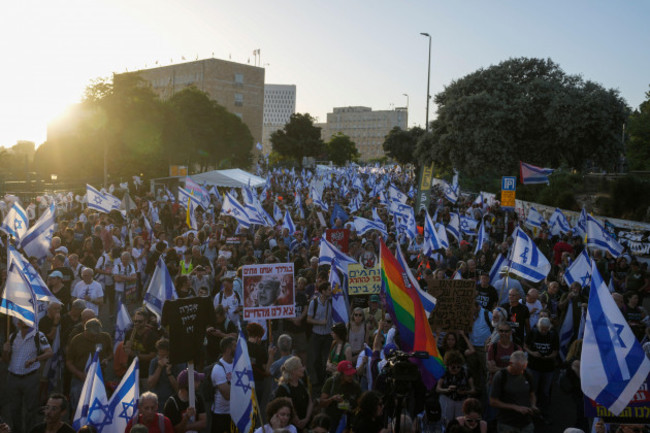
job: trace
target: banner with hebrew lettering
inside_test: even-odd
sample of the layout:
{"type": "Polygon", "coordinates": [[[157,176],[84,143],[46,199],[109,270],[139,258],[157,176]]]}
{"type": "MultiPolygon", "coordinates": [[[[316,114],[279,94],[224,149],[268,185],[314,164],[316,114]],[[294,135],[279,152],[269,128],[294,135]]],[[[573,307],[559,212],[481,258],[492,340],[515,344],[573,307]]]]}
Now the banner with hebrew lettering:
{"type": "Polygon", "coordinates": [[[264,320],[282,318],[295,318],[294,263],[289,263],[248,265],[242,267],[244,316],[244,320],[259,319],[264,320]]]}

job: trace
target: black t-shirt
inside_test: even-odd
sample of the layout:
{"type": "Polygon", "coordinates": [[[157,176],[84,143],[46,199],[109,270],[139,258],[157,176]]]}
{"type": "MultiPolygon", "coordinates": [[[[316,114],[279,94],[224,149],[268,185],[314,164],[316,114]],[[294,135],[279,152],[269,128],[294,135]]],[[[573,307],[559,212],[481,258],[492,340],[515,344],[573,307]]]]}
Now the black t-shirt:
{"type": "Polygon", "coordinates": [[[261,344],[255,343],[248,341],[247,346],[253,372],[254,379],[257,385],[261,386],[261,381],[266,377],[265,366],[268,361],[268,353],[261,344]]]}
{"type": "MultiPolygon", "coordinates": [[[[527,374],[517,375],[510,374],[506,368],[497,372],[494,377],[490,397],[495,398],[505,403],[513,404],[527,407],[531,407],[531,401],[530,396],[532,385],[527,374]]],[[[518,428],[522,428],[529,424],[532,420],[531,415],[524,415],[514,410],[506,409],[498,409],[497,421],[518,428]]]]}
{"type": "MultiPolygon", "coordinates": [[[[543,356],[547,356],[559,349],[559,339],[557,333],[552,329],[544,335],[537,329],[533,329],[527,339],[527,345],[530,350],[539,352],[543,356]]],[[[529,367],[533,370],[544,372],[550,372],[554,371],[555,365],[555,359],[540,359],[533,356],[529,356],[529,367]]]]}
{"type": "Polygon", "coordinates": [[[173,364],[202,359],[203,342],[206,328],[215,325],[215,317],[212,302],[209,297],[193,297],[164,302],[161,324],[169,327],[170,343],[170,362],[173,364]]]}
{"type": "Polygon", "coordinates": [[[377,433],[381,431],[385,426],[381,420],[381,417],[371,418],[360,413],[356,415],[352,423],[352,429],[351,429],[353,433],[377,433]]]}
{"type": "MultiPolygon", "coordinates": [[[[165,403],[163,413],[170,421],[173,426],[175,426],[181,422],[183,415],[189,406],[189,401],[182,401],[178,395],[179,394],[175,394],[170,396],[165,403]]],[[[202,396],[195,394],[195,404],[197,416],[196,419],[198,419],[198,415],[205,413],[205,405],[202,396]]],[[[203,380],[210,380],[209,377],[203,380]]]]}
{"type": "Polygon", "coordinates": [[[72,282],[75,278],[72,269],[66,266],[62,266],[51,270],[48,274],[48,278],[51,273],[57,271],[61,272],[63,276],[62,281],[63,285],[67,288],[69,294],[71,290],[71,286],[72,282]]]}
{"type": "MultiPolygon", "coordinates": [[[[300,317],[308,304],[308,299],[306,294],[304,290],[300,290],[295,292],[295,317],[300,317]]],[[[284,331],[292,333],[300,333],[305,332],[306,328],[303,326],[296,326],[291,320],[287,319],[284,322],[284,331]]]]}
{"type": "Polygon", "coordinates": [[[500,306],[505,309],[507,313],[507,322],[512,326],[514,334],[515,340],[518,344],[523,345],[526,337],[526,326],[529,322],[530,313],[527,307],[523,304],[519,303],[513,307],[508,303],[505,303],[500,306]]]}
{"type": "MultiPolygon", "coordinates": [[[[42,423],[37,425],[30,430],[30,433],[45,433],[46,431],[46,423],[42,423]]],[[[65,423],[63,423],[63,424],[57,431],[57,433],[75,433],[75,430],[69,425],[65,423]]]]}
{"type": "Polygon", "coordinates": [[[275,392],[274,398],[283,397],[287,397],[291,399],[298,418],[303,419],[306,417],[310,399],[309,393],[306,386],[301,380],[298,385],[299,386],[294,387],[289,384],[279,385],[275,392]]]}
{"type": "Polygon", "coordinates": [[[496,305],[498,301],[498,294],[496,290],[491,284],[487,288],[483,288],[479,283],[476,288],[477,294],[476,300],[480,303],[482,307],[488,311],[492,311],[496,305]]]}
{"type": "MultiPolygon", "coordinates": [[[[221,354],[220,345],[222,338],[213,335],[208,333],[206,336],[207,341],[206,352],[206,365],[216,362],[220,358],[221,354]]],[[[232,322],[226,319],[225,321],[220,324],[215,325],[215,328],[226,334],[237,333],[237,329],[236,325],[232,322]]]]}

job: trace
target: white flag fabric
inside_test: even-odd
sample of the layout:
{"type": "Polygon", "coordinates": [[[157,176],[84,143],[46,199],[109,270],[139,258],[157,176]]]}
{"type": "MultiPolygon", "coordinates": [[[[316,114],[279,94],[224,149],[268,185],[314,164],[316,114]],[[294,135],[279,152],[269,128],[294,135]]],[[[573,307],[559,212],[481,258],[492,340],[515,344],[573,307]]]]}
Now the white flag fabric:
{"type": "Polygon", "coordinates": [[[284,218],[281,210],[277,204],[278,203],[274,203],[273,210],[273,219],[274,219],[276,223],[284,218]]]}
{"type": "Polygon", "coordinates": [[[18,241],[26,234],[29,227],[29,220],[24,209],[20,205],[17,201],[16,201],[8,212],[0,226],[0,230],[15,238],[18,241]]]}
{"type": "Polygon", "coordinates": [[[295,234],[296,229],[295,225],[288,210],[285,213],[283,221],[283,229],[288,229],[289,233],[291,236],[294,232],[295,234]]]}
{"type": "Polygon", "coordinates": [[[132,322],[126,306],[120,301],[117,307],[117,314],[115,326],[114,337],[114,345],[113,349],[115,353],[120,342],[124,341],[126,333],[132,326],[132,322]]]}
{"type": "Polygon", "coordinates": [[[514,243],[511,254],[509,267],[511,272],[521,277],[534,282],[538,282],[546,278],[551,268],[549,261],[541,252],[533,241],[524,231],[517,227],[513,233],[514,243]]]}
{"type": "Polygon", "coordinates": [[[54,231],[55,217],[55,207],[52,203],[38,220],[27,232],[20,241],[20,248],[24,250],[27,255],[35,257],[39,259],[43,259],[47,257],[54,231]]]}
{"type": "Polygon", "coordinates": [[[10,245],[7,249],[8,255],[8,261],[9,265],[14,264],[26,281],[33,292],[37,300],[41,301],[50,302],[62,303],[59,299],[54,296],[43,279],[38,271],[30,264],[28,260],[24,258],[16,248],[10,245]]]}
{"type": "Polygon", "coordinates": [[[348,264],[358,264],[358,262],[351,257],[342,252],[334,245],[322,237],[320,242],[319,265],[327,264],[331,266],[335,261],[335,264],[342,273],[347,273],[348,264]]]}
{"type": "Polygon", "coordinates": [[[581,287],[585,287],[589,284],[591,275],[591,260],[585,247],[580,254],[567,269],[564,274],[564,278],[569,286],[576,281],[580,283],[581,287]]]}
{"type": "Polygon", "coordinates": [[[355,217],[353,222],[356,230],[359,235],[362,235],[371,230],[376,230],[383,234],[384,236],[388,236],[387,230],[385,224],[377,222],[360,217],[355,217]]]}
{"type": "Polygon", "coordinates": [[[531,206],[529,209],[527,217],[525,223],[528,227],[532,229],[534,228],[539,229],[541,228],[541,224],[546,222],[544,218],[541,213],[531,206]]]}
{"type": "Polygon", "coordinates": [[[464,216],[460,216],[460,229],[462,233],[468,236],[476,236],[477,234],[478,221],[469,217],[462,215],[464,216]]]}
{"type": "MultiPolygon", "coordinates": [[[[197,206],[203,206],[201,199],[197,196],[193,195],[192,192],[179,186],[178,189],[178,202],[182,207],[187,207],[188,201],[189,199],[197,206]]],[[[204,209],[208,209],[205,206],[204,209]]]]}
{"type": "Polygon", "coordinates": [[[92,209],[104,213],[109,213],[112,209],[112,200],[110,200],[102,193],[92,186],[87,184],[86,187],[86,196],[87,206],[92,209]]]}
{"type": "Polygon", "coordinates": [[[587,229],[587,246],[599,249],[610,253],[613,257],[617,258],[623,253],[623,247],[615,240],[611,236],[597,220],[590,215],[587,215],[587,221],[586,225],[587,229]]]}
{"type": "Polygon", "coordinates": [[[482,222],[479,229],[478,234],[476,245],[474,252],[474,254],[477,254],[482,248],[485,243],[489,241],[489,238],[487,232],[485,228],[485,224],[486,223],[482,222]]]}
{"type": "Polygon", "coordinates": [[[393,185],[391,184],[389,187],[389,193],[390,199],[401,203],[406,203],[408,196],[402,192],[393,185]]]}
{"type": "Polygon", "coordinates": [[[450,247],[450,245],[447,234],[447,231],[444,225],[440,223],[435,223],[434,221],[438,236],[442,246],[445,249],[450,247]]]}
{"type": "Polygon", "coordinates": [[[460,225],[460,218],[458,212],[450,212],[450,220],[446,228],[449,233],[456,239],[457,243],[460,243],[461,238],[460,225]]]}
{"type": "Polygon", "coordinates": [[[567,233],[571,231],[570,225],[566,217],[562,211],[557,207],[549,220],[549,227],[551,235],[556,236],[562,235],[567,233]]]}
{"type": "Polygon", "coordinates": [[[592,261],[592,275],[586,322],[585,326],[580,367],[581,386],[584,394],[617,415],[622,412],[645,381],[650,371],[650,362],[608,290],[594,263],[592,261]]]}
{"type": "Polygon", "coordinates": [[[124,432],[129,421],[133,418],[137,411],[140,393],[139,388],[139,366],[138,357],[135,357],[130,366],[112,395],[107,406],[106,417],[107,425],[101,433],[120,433],[124,432]]]}
{"type": "Polygon", "coordinates": [[[438,235],[438,232],[435,227],[428,213],[425,210],[425,221],[423,229],[424,240],[423,253],[428,257],[432,257],[435,251],[445,248],[442,243],[438,235]]]}
{"type": "Polygon", "coordinates": [[[246,210],[228,191],[225,196],[221,211],[227,215],[234,217],[243,228],[247,228],[250,227],[250,220],[246,210]]]}
{"type": "Polygon", "coordinates": [[[38,321],[36,308],[37,302],[36,298],[28,282],[17,267],[15,263],[10,263],[5,286],[0,303],[0,312],[19,319],[29,326],[33,327],[37,326],[38,321]]]}
{"type": "Polygon", "coordinates": [[[343,285],[338,274],[336,260],[334,259],[331,266],[329,276],[329,282],[332,288],[332,318],[335,323],[349,323],[349,319],[348,306],[345,295],[343,291],[343,285]]]}
{"type": "Polygon", "coordinates": [[[254,426],[253,418],[255,413],[254,408],[254,401],[255,385],[251,363],[248,352],[246,339],[241,330],[240,330],[233,364],[230,397],[230,414],[234,423],[240,433],[251,433],[254,426]]]}
{"type": "Polygon", "coordinates": [[[491,286],[495,286],[495,284],[500,278],[500,272],[502,268],[508,264],[508,259],[499,253],[492,266],[489,273],[490,281],[491,286]]]}
{"type": "Polygon", "coordinates": [[[168,270],[161,256],[158,261],[147,290],[144,296],[144,305],[156,315],[159,322],[161,318],[164,301],[177,299],[177,294],[168,270]]]}
{"type": "Polygon", "coordinates": [[[73,419],[73,429],[78,430],[83,426],[87,424],[94,425],[100,432],[106,426],[111,425],[111,420],[107,419],[106,412],[108,400],[105,388],[99,360],[100,345],[95,352],[90,365],[87,371],[86,378],[82,388],[80,397],[73,419]]]}

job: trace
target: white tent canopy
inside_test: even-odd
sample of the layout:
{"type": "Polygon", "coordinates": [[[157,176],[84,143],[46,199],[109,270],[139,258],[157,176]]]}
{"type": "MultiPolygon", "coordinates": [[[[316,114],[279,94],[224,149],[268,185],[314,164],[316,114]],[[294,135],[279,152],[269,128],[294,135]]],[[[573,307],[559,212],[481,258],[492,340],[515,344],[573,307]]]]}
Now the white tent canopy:
{"type": "Polygon", "coordinates": [[[215,170],[189,176],[192,180],[200,184],[212,185],[226,187],[234,187],[236,188],[245,187],[249,185],[254,188],[263,186],[267,180],[240,169],[227,169],[225,170],[215,170]]]}

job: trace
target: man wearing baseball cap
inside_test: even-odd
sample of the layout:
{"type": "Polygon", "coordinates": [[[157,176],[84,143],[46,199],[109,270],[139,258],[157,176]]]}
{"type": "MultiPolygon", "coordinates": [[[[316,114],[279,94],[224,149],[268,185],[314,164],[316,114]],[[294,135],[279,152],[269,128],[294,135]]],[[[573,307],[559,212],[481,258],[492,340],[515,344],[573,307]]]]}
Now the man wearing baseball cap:
{"type": "MultiPolygon", "coordinates": [[[[182,432],[201,431],[207,426],[207,420],[204,401],[200,394],[195,392],[195,407],[189,407],[189,384],[188,371],[186,368],[177,375],[178,391],[176,394],[169,397],[165,404],[163,413],[171,421],[175,432],[182,432]]],[[[204,374],[194,371],[194,382],[195,390],[199,389],[200,382],[204,379],[204,374]]]]}
{"type": "Polygon", "coordinates": [[[356,403],[362,392],[359,384],[356,378],[356,370],[352,363],[346,359],[338,363],[336,373],[326,380],[322,388],[320,400],[320,405],[325,408],[325,411],[332,421],[332,425],[338,425],[340,417],[344,414],[354,413],[356,407],[356,403]]]}

